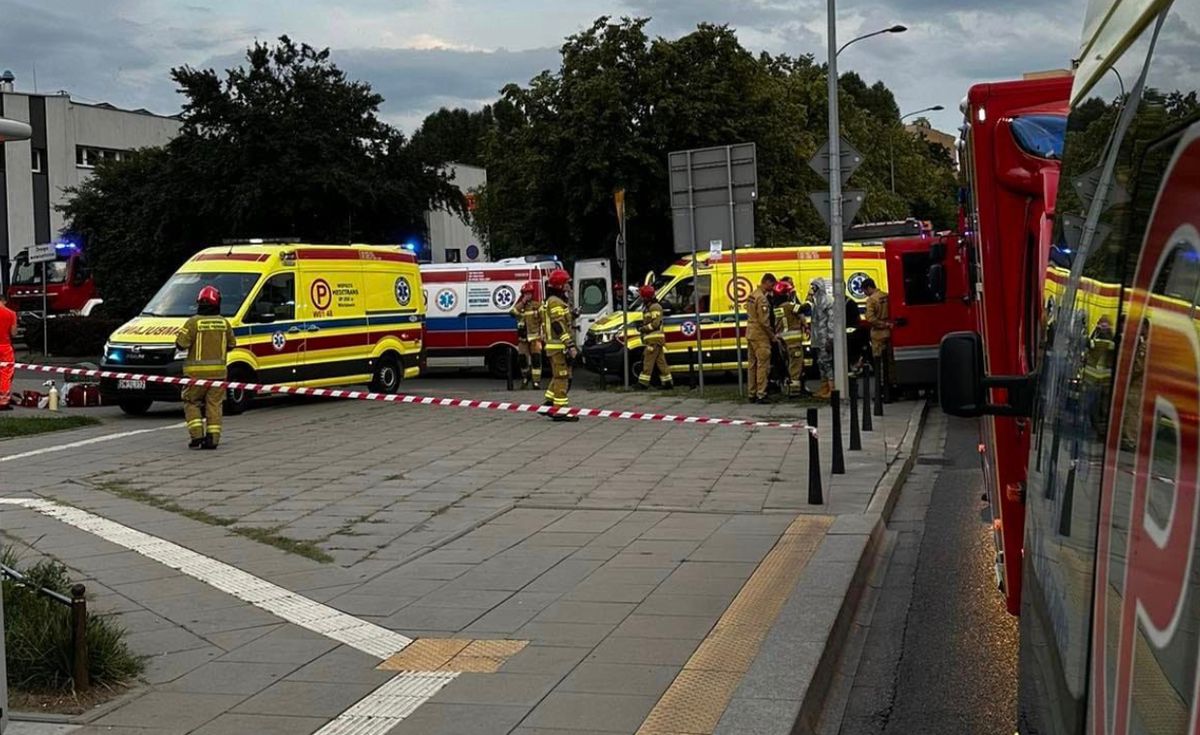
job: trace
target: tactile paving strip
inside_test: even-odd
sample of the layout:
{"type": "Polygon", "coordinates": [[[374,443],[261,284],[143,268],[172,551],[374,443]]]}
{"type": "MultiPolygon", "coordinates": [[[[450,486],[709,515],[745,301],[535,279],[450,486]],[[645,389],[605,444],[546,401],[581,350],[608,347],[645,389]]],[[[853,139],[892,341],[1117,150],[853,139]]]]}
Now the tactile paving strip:
{"type": "Polygon", "coordinates": [[[526,647],[528,641],[514,640],[428,639],[418,639],[403,650],[386,660],[376,668],[387,671],[434,671],[447,672],[494,673],[510,657],[526,647]]]}
{"type": "Polygon", "coordinates": [[[638,735],[710,735],[714,731],[746,671],[754,659],[788,596],[831,525],[834,518],[826,516],[801,516],[793,521],[744,585],[736,597],[639,728],[638,735]]]}

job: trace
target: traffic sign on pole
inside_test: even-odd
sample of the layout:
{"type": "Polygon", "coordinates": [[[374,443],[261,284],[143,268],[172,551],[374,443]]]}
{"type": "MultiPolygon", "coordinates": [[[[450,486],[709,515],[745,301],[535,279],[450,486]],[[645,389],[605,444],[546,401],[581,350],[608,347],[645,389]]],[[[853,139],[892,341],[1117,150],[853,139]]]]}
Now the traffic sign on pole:
{"type": "MultiPolygon", "coordinates": [[[[843,186],[847,184],[850,177],[862,164],[864,157],[844,137],[840,139],[839,162],[840,182],[843,186]]],[[[810,167],[825,181],[829,181],[831,172],[833,168],[831,164],[831,146],[827,139],[808,163],[810,167]]]]}
{"type": "MultiPolygon", "coordinates": [[[[865,200],[865,191],[859,190],[848,190],[842,192],[842,224],[846,225],[852,222],[865,200]]],[[[821,191],[819,192],[810,192],[809,197],[822,219],[828,226],[831,222],[831,205],[829,191],[821,191]]]]}
{"type": "Polygon", "coordinates": [[[31,245],[26,248],[27,257],[29,263],[39,263],[52,261],[56,259],[56,252],[54,244],[50,243],[39,244],[31,245]]]}

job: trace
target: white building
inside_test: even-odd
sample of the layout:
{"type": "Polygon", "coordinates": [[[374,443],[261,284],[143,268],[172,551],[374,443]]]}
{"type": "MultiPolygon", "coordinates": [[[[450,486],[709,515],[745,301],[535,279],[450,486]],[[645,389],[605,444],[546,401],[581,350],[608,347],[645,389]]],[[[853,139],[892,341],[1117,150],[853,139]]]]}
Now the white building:
{"type": "MultiPolygon", "coordinates": [[[[427,218],[430,260],[435,263],[488,261],[488,256],[484,246],[467,221],[453,212],[441,210],[427,212],[427,218]]],[[[446,168],[451,180],[466,196],[469,210],[474,208],[474,191],[486,184],[486,169],[457,163],[447,163],[446,168]]]]}
{"type": "Polygon", "coordinates": [[[0,145],[0,237],[0,256],[11,257],[31,244],[51,242],[60,235],[64,224],[62,214],[55,208],[65,200],[64,190],[84,181],[99,160],[108,157],[119,158],[124,152],[139,148],[165,145],[178,131],[182,123],[177,118],[157,115],[144,110],[123,110],[107,104],[85,104],[73,100],[66,93],[36,94],[15,91],[11,71],[0,75],[0,116],[29,123],[33,129],[30,141],[10,142],[0,145]]]}

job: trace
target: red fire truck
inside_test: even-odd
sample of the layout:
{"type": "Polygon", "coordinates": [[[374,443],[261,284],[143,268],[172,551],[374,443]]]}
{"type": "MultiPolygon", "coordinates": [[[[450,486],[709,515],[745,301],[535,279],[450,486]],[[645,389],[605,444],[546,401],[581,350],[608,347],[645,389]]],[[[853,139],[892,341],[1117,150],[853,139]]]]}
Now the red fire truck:
{"type": "Polygon", "coordinates": [[[43,268],[45,268],[46,304],[50,315],[67,314],[89,315],[94,307],[103,302],[98,298],[90,267],[82,250],[72,243],[56,243],[56,260],[45,263],[30,263],[24,251],[18,253],[13,260],[8,290],[9,306],[24,317],[40,317],[43,309],[43,268]]]}
{"type": "MultiPolygon", "coordinates": [[[[1041,310],[1041,294],[1048,253],[1071,80],[1069,75],[972,86],[962,108],[965,116],[961,146],[966,183],[962,205],[964,212],[957,262],[973,314],[975,332],[982,338],[984,367],[989,375],[1019,377],[1031,375],[1041,310]]],[[[1021,553],[1025,508],[1025,462],[1030,444],[1029,418],[1017,415],[988,415],[981,423],[981,454],[985,484],[994,517],[996,579],[1011,613],[1016,614],[1020,607],[1021,553]]],[[[992,388],[992,404],[1002,404],[1023,387],[1016,381],[992,388]]]]}
{"type": "Polygon", "coordinates": [[[1011,136],[1023,109],[1047,115],[1054,100],[1030,100],[996,117],[991,90],[972,90],[967,165],[973,168],[976,250],[985,258],[997,225],[1025,225],[1001,250],[1006,268],[992,269],[980,262],[982,326],[1009,321],[1008,330],[951,334],[942,343],[938,386],[944,410],[956,415],[986,417],[985,461],[1010,463],[989,469],[989,490],[999,490],[1006,591],[1021,600],[1019,729],[1023,733],[1197,733],[1200,725],[1200,258],[1200,55],[1188,39],[1200,25],[1200,3],[1139,0],[1092,0],[1072,85],[1057,193],[1043,168],[1039,197],[1036,156],[1009,158],[997,148],[1006,119],[1011,136]],[[1006,200],[999,185],[985,201],[984,170],[1023,185],[1024,196],[1006,200]],[[996,123],[987,152],[980,128],[996,123]],[[1023,547],[1010,526],[1020,518],[1024,525],[1023,547]],[[1019,555],[1024,563],[1020,585],[1013,574],[1019,555]],[[1018,446],[996,451],[1005,434],[1018,446]],[[1001,220],[984,218],[988,208],[997,214],[1011,206],[1001,220]]]}

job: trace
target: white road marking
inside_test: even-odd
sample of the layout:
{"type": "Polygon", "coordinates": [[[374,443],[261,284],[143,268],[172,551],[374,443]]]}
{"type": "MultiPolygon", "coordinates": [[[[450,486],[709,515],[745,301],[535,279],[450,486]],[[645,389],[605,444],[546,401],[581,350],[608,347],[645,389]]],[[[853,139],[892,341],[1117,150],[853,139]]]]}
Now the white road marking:
{"type": "Polygon", "coordinates": [[[136,430],[103,435],[65,444],[46,447],[17,454],[4,456],[0,456],[0,463],[18,460],[41,455],[58,452],[99,443],[165,430],[173,430],[187,427],[185,422],[147,429],[136,430]]]}
{"type": "Polygon", "coordinates": [[[421,705],[457,676],[458,672],[401,672],[362,699],[319,730],[313,735],[385,735],[401,721],[410,715],[421,705]]]}
{"type": "Polygon", "coordinates": [[[382,659],[390,657],[411,643],[412,639],[390,630],[359,619],[280,587],[225,563],[210,558],[173,543],[79,509],[40,499],[18,498],[0,498],[0,504],[22,506],[52,517],[155,560],[297,625],[382,659]]]}
{"type": "MultiPolygon", "coordinates": [[[[143,555],[267,611],[287,621],[382,659],[387,659],[410,644],[413,639],[341,612],[261,579],[234,567],[155,536],[139,531],[83,510],[36,498],[0,498],[0,504],[27,508],[51,517],[143,555]]],[[[384,735],[458,676],[458,672],[405,671],[390,679],[319,730],[315,735],[384,735]]]]}

